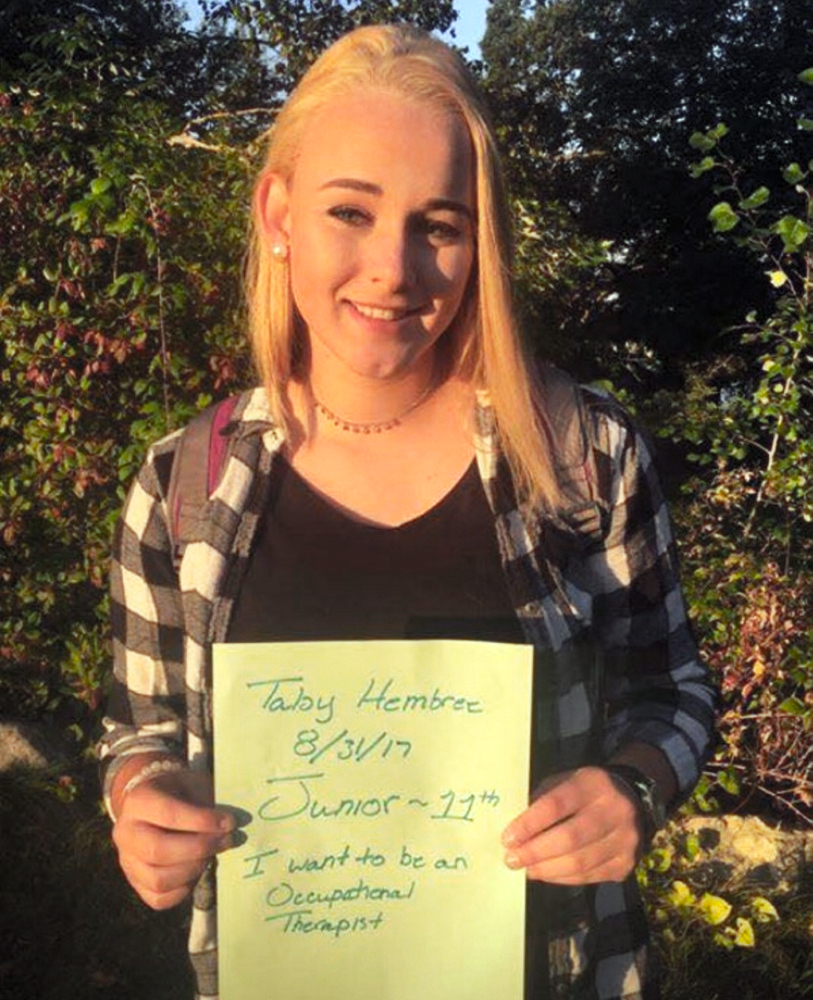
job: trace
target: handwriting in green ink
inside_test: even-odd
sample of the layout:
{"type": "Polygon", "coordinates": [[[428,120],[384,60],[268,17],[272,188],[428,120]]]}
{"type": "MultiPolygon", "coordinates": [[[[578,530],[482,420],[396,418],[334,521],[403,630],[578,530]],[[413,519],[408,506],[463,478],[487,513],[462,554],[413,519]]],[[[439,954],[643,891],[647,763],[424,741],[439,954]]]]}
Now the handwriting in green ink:
{"type": "Polygon", "coordinates": [[[481,714],[485,709],[479,700],[455,694],[442,694],[437,686],[430,695],[410,693],[402,695],[389,693],[395,681],[390,677],[376,694],[376,679],[371,680],[356,702],[356,708],[361,709],[370,708],[377,711],[409,713],[418,712],[426,712],[435,713],[443,711],[459,712],[469,714],[481,714]]]}
{"type": "Polygon", "coordinates": [[[346,728],[332,736],[322,735],[319,730],[313,729],[299,730],[293,746],[293,752],[313,764],[326,755],[341,761],[353,760],[360,763],[369,758],[376,759],[386,759],[391,753],[395,758],[406,759],[411,751],[412,745],[410,740],[396,739],[383,730],[372,738],[363,736],[351,736],[346,728]]]}
{"type": "Polygon", "coordinates": [[[289,712],[316,713],[314,717],[317,723],[325,724],[333,720],[335,710],[336,694],[326,697],[308,694],[302,676],[296,676],[246,682],[249,689],[271,686],[261,704],[264,710],[271,713],[278,712],[289,712]]]}
{"type": "Polygon", "coordinates": [[[411,880],[408,887],[395,887],[383,885],[371,885],[362,877],[353,886],[338,887],[322,891],[317,890],[297,891],[293,884],[287,881],[278,883],[266,892],[265,900],[268,907],[281,909],[288,906],[319,905],[331,909],[337,904],[362,901],[403,900],[411,899],[415,891],[415,880],[411,880]]]}
{"type": "MultiPolygon", "coordinates": [[[[312,784],[325,777],[324,772],[276,777],[267,779],[267,784],[274,786],[275,793],[259,806],[257,814],[260,819],[271,822],[278,822],[301,816],[314,820],[341,818],[373,819],[391,815],[398,808],[428,809],[434,805],[430,801],[395,793],[342,798],[329,803],[319,800],[313,793],[312,784]]],[[[436,811],[429,814],[429,819],[474,822],[476,806],[494,808],[500,803],[500,795],[494,790],[462,794],[451,789],[439,795],[440,805],[435,805],[436,811]]]]}
{"type": "Polygon", "coordinates": [[[330,934],[337,939],[347,933],[361,932],[369,930],[377,930],[384,921],[384,915],[380,910],[375,917],[363,916],[356,916],[352,918],[341,918],[336,921],[325,918],[313,921],[303,919],[312,914],[312,910],[307,909],[265,917],[267,921],[278,920],[283,920],[283,933],[295,933],[308,934],[316,932],[330,934]]]}

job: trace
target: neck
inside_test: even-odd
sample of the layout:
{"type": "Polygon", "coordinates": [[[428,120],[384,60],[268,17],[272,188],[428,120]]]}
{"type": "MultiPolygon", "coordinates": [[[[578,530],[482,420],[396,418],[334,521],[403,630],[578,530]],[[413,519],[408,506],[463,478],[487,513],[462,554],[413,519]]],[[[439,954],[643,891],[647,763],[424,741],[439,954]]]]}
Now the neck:
{"type": "Polygon", "coordinates": [[[370,377],[343,370],[334,378],[329,365],[311,369],[301,385],[309,408],[315,407],[327,422],[339,427],[343,424],[375,427],[396,424],[410,413],[420,408],[442,381],[432,356],[428,356],[406,372],[385,378],[370,377]]]}

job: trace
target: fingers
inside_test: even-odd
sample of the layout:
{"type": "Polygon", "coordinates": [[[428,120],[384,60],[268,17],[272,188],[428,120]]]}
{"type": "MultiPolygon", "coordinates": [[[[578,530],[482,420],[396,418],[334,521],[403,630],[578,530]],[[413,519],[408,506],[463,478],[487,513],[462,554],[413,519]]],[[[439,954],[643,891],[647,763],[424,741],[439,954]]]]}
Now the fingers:
{"type": "Polygon", "coordinates": [[[180,797],[185,790],[173,788],[166,789],[157,782],[143,783],[125,798],[120,818],[143,823],[172,831],[215,835],[227,833],[234,829],[234,818],[228,811],[197,803],[180,797]]]}
{"type": "Polygon", "coordinates": [[[577,811],[584,795],[580,784],[573,780],[574,775],[569,774],[557,776],[542,783],[531,806],[507,826],[502,836],[502,844],[508,848],[519,847],[534,837],[541,831],[552,827],[566,819],[577,811]]]}
{"type": "Polygon", "coordinates": [[[509,867],[525,867],[527,877],[556,884],[577,886],[607,881],[622,881],[634,869],[635,855],[631,845],[636,841],[614,831],[598,839],[587,839],[583,829],[578,821],[571,821],[563,831],[562,844],[559,848],[550,846],[532,855],[529,861],[517,863],[507,859],[509,867]],[[568,841],[573,844],[572,850],[567,847],[568,841]],[[562,852],[549,854],[549,850],[562,852]]]}
{"type": "Polygon", "coordinates": [[[222,833],[218,830],[199,832],[187,832],[133,819],[122,818],[114,827],[113,840],[120,853],[132,854],[144,864],[159,868],[190,862],[204,862],[231,843],[230,835],[222,833]]]}
{"type": "Polygon", "coordinates": [[[181,772],[156,777],[139,785],[124,797],[119,817],[114,827],[113,836],[122,869],[129,882],[144,901],[155,909],[164,909],[178,904],[186,898],[214,854],[231,846],[235,823],[232,814],[211,805],[211,781],[207,776],[181,772]]]}
{"type": "Polygon", "coordinates": [[[633,870],[640,839],[636,807],[629,797],[620,790],[602,768],[584,768],[560,777],[541,791],[539,797],[507,827],[503,835],[503,844],[507,848],[505,860],[508,867],[526,870],[527,877],[559,884],[573,885],[622,880],[633,870]]]}
{"type": "Polygon", "coordinates": [[[180,834],[144,824],[124,824],[122,828],[114,828],[114,841],[119,853],[119,862],[127,879],[142,899],[155,909],[164,909],[178,904],[188,896],[212,857],[217,853],[232,846],[232,835],[180,834]]]}
{"type": "Polygon", "coordinates": [[[154,909],[160,910],[170,908],[180,903],[190,895],[193,888],[205,867],[205,863],[189,863],[160,868],[153,867],[143,863],[135,855],[120,855],[120,863],[125,876],[142,900],[154,909]]]}
{"type": "MultiPolygon", "coordinates": [[[[231,846],[231,835],[226,836],[215,842],[213,850],[211,844],[195,846],[190,856],[176,862],[155,864],[142,858],[142,853],[151,854],[150,841],[153,835],[145,834],[140,842],[140,850],[119,850],[120,865],[128,881],[142,899],[154,909],[165,909],[177,905],[189,896],[215,851],[224,850],[231,846]]],[[[162,862],[165,857],[161,851],[155,852],[162,855],[162,862]]]]}

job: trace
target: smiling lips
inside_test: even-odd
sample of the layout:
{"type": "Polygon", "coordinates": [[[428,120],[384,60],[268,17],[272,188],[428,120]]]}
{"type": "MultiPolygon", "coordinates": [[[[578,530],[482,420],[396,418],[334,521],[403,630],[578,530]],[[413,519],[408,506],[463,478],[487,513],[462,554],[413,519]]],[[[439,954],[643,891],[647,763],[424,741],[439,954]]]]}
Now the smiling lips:
{"type": "Polygon", "coordinates": [[[374,320],[393,321],[400,320],[411,314],[414,310],[403,308],[397,309],[364,305],[356,302],[352,302],[353,307],[363,316],[374,320]]]}

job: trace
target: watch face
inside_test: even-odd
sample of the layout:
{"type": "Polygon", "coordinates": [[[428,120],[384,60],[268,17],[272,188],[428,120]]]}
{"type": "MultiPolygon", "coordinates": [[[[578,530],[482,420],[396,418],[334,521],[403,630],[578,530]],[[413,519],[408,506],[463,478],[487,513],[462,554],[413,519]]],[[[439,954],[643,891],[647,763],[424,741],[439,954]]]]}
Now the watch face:
{"type": "Polygon", "coordinates": [[[644,832],[647,839],[651,838],[665,822],[665,810],[658,796],[656,783],[636,768],[630,765],[608,765],[607,770],[618,778],[633,792],[638,803],[644,827],[644,832]]]}

